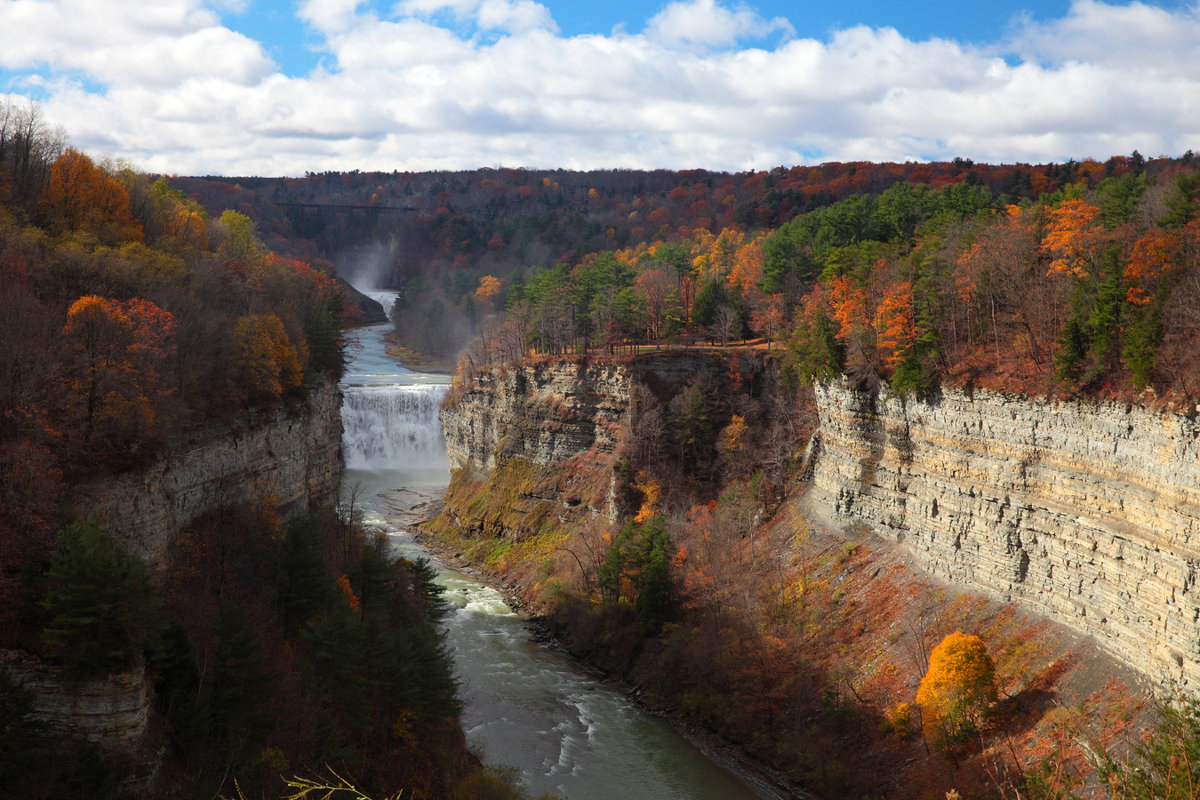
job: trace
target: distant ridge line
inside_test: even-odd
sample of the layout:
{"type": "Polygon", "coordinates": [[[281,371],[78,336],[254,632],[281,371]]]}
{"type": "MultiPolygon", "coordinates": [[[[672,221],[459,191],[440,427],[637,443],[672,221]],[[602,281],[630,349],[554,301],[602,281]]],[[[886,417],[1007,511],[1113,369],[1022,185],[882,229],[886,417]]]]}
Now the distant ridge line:
{"type": "Polygon", "coordinates": [[[276,202],[273,204],[281,208],[349,211],[368,211],[377,213],[390,212],[414,212],[418,210],[413,207],[340,204],[304,203],[298,202],[276,202]]]}

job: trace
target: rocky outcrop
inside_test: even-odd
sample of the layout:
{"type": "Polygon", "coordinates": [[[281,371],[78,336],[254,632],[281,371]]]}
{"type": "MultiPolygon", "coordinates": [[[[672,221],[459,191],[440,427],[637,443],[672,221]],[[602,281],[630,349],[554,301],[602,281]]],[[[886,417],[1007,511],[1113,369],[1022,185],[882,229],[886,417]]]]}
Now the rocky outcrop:
{"type": "Polygon", "coordinates": [[[144,668],[84,681],[72,681],[64,678],[56,668],[19,651],[0,650],[0,665],[7,669],[16,682],[31,690],[34,695],[34,707],[31,716],[44,724],[50,733],[80,737],[122,753],[132,753],[140,744],[146,732],[150,714],[151,696],[144,668]]]}
{"type": "Polygon", "coordinates": [[[622,365],[608,362],[599,364],[518,365],[477,375],[469,388],[443,405],[441,417],[452,472],[469,466],[481,473],[491,472],[498,459],[516,457],[540,466],[555,466],[591,449],[611,454],[629,417],[630,371],[622,365]]]}
{"type": "Polygon", "coordinates": [[[811,492],[842,521],[863,523],[879,534],[905,543],[923,565],[939,577],[1025,604],[1094,637],[1107,650],[1154,679],[1200,689],[1200,591],[1196,582],[1200,559],[1200,422],[1182,416],[1112,403],[1049,401],[949,390],[927,402],[855,391],[839,381],[816,387],[820,425],[820,451],[811,492]]]}
{"type": "Polygon", "coordinates": [[[693,376],[707,374],[720,381],[727,365],[723,354],[702,351],[643,354],[635,359],[601,359],[517,365],[476,375],[468,388],[450,393],[440,413],[452,472],[470,466],[479,474],[489,473],[500,459],[516,457],[540,466],[557,466],[586,452],[602,457],[611,454],[628,430],[633,384],[642,383],[665,399],[693,376]]]}
{"type": "Polygon", "coordinates": [[[97,480],[77,489],[75,505],[79,516],[99,522],[142,557],[155,575],[164,567],[169,540],[179,529],[210,511],[267,496],[273,497],[286,518],[314,504],[334,501],[341,475],[341,395],[336,383],[329,382],[314,390],[299,407],[282,408],[256,424],[207,433],[203,439],[166,456],[143,470],[97,480]]]}

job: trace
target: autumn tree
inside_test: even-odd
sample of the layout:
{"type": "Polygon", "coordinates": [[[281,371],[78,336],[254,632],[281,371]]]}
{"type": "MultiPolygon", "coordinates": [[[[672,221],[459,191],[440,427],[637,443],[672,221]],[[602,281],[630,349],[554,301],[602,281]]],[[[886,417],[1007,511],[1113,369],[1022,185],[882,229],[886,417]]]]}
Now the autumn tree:
{"type": "Polygon", "coordinates": [[[94,235],[102,243],[111,245],[127,241],[140,241],[143,237],[142,227],[132,215],[129,194],[122,182],[95,165],[89,156],[69,147],[51,167],[41,206],[51,225],[71,230],[84,230],[94,235]]]}
{"type": "Polygon", "coordinates": [[[474,293],[475,297],[482,301],[493,301],[499,294],[501,290],[501,280],[492,275],[488,274],[481,277],[477,288],[474,293]]]}
{"type": "Polygon", "coordinates": [[[646,301],[646,317],[649,338],[657,341],[673,334],[682,326],[682,306],[678,292],[676,279],[663,269],[652,268],[644,271],[639,275],[635,283],[635,288],[646,301]]]}
{"type": "Polygon", "coordinates": [[[930,653],[928,669],[919,686],[916,700],[922,708],[923,726],[926,737],[941,747],[951,749],[960,744],[970,733],[978,731],[997,696],[994,665],[985,645],[979,637],[956,632],[947,635],[930,653]]]}
{"type": "Polygon", "coordinates": [[[1035,365],[1043,364],[1048,354],[1050,343],[1057,333],[1062,312],[1057,306],[1062,302],[1051,289],[1064,281],[1061,273],[1039,270],[1040,245],[1037,235],[1037,211],[1010,205],[979,233],[967,248],[957,256],[954,279],[955,299],[961,302],[966,311],[962,326],[965,336],[977,342],[989,344],[998,363],[1004,353],[1027,356],[1035,365]]]}
{"type": "Polygon", "coordinates": [[[905,360],[916,343],[917,332],[913,317],[912,304],[912,284],[904,280],[887,287],[876,311],[874,322],[877,339],[877,345],[887,364],[894,368],[905,360]]]}
{"type": "Polygon", "coordinates": [[[303,367],[296,349],[293,345],[280,318],[274,314],[253,314],[240,317],[237,321],[234,330],[234,337],[238,351],[237,364],[241,374],[242,384],[250,396],[269,400],[281,397],[286,392],[300,386],[303,378],[303,367]]]}
{"type": "Polygon", "coordinates": [[[757,299],[752,305],[750,316],[751,326],[755,332],[767,339],[767,349],[770,350],[773,340],[784,332],[787,317],[785,299],[781,294],[770,294],[757,299]]]}
{"type": "Polygon", "coordinates": [[[170,390],[162,379],[161,371],[173,361],[175,322],[173,315],[149,301],[138,299],[122,302],[90,295],[78,299],[68,310],[63,336],[66,349],[69,406],[81,421],[83,442],[99,437],[129,453],[136,449],[153,427],[160,399],[170,390]]]}

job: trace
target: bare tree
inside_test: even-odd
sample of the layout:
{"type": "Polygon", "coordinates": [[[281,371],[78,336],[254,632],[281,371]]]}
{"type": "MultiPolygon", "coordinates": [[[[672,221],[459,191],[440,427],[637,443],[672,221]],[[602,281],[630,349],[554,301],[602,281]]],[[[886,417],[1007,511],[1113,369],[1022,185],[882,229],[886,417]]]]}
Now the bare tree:
{"type": "Polygon", "coordinates": [[[710,331],[711,337],[715,340],[719,340],[722,347],[726,347],[730,340],[738,336],[741,329],[741,319],[737,311],[727,304],[722,304],[716,311],[710,331]]]}
{"type": "Polygon", "coordinates": [[[23,107],[10,100],[0,104],[0,197],[6,187],[11,200],[30,210],[49,177],[50,168],[65,149],[67,140],[62,128],[51,128],[44,119],[40,107],[32,103],[23,107]]]}

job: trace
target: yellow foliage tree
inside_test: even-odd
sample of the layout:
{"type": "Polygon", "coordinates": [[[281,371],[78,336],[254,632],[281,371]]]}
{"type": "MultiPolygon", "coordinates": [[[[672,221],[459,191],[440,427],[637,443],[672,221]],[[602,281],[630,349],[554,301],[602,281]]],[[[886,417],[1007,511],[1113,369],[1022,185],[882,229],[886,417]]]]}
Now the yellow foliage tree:
{"type": "Polygon", "coordinates": [[[481,277],[478,287],[475,292],[475,296],[481,300],[490,300],[497,296],[501,289],[501,280],[489,274],[481,277]]]}
{"type": "Polygon", "coordinates": [[[973,731],[978,730],[990,707],[997,697],[994,665],[980,637],[955,631],[947,636],[931,653],[927,672],[920,684],[916,699],[922,710],[924,736],[939,746],[950,748],[958,744],[973,731]]]}
{"type": "Polygon", "coordinates": [[[303,380],[303,367],[296,349],[292,344],[280,318],[274,314],[256,315],[241,316],[236,323],[234,333],[238,354],[237,366],[242,370],[246,386],[253,387],[252,392],[271,399],[279,398],[285,391],[298,387],[303,380]]]}

